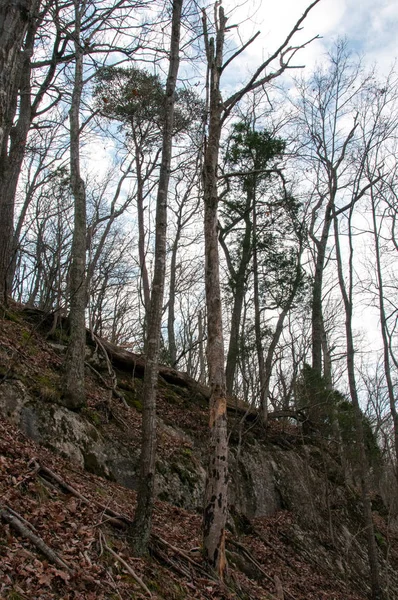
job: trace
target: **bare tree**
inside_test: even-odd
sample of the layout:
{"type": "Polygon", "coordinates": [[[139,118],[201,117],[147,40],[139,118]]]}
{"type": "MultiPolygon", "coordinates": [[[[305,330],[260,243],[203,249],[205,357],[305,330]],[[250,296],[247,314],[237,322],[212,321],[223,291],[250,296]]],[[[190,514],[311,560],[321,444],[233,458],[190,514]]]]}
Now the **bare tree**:
{"type": "Polygon", "coordinates": [[[339,41],[330,57],[330,66],[325,68],[319,67],[310,78],[308,82],[301,80],[298,84],[300,95],[296,103],[302,146],[299,154],[304,162],[305,173],[309,173],[309,180],[315,174],[315,181],[311,181],[313,198],[313,204],[309,232],[314,245],[314,277],[312,299],[312,367],[321,375],[323,371],[322,356],[323,322],[322,310],[324,273],[328,259],[328,243],[330,230],[335,210],[345,210],[337,207],[337,201],[352,184],[356,177],[355,169],[350,168],[351,156],[350,152],[355,144],[355,136],[358,126],[354,106],[354,100],[359,97],[366,84],[363,80],[360,64],[352,64],[345,42],[339,41]],[[343,120],[348,120],[349,126],[342,127],[343,120]]]}
{"type": "Polygon", "coordinates": [[[86,1],[74,0],[75,22],[74,40],[75,50],[75,71],[70,113],[70,174],[71,188],[74,200],[74,223],[71,259],[70,288],[70,311],[69,318],[70,336],[64,363],[64,399],[67,407],[75,409],[80,408],[85,405],[85,354],[86,332],[85,324],[86,288],[86,192],[80,169],[80,137],[81,133],[80,116],[81,102],[84,84],[83,71],[84,45],[81,38],[81,26],[87,6],[86,1]]]}
{"type": "Polygon", "coordinates": [[[147,551],[151,529],[154,494],[156,445],[156,398],[161,328],[166,262],[167,204],[167,200],[172,154],[172,144],[176,85],[180,58],[180,40],[181,18],[183,0],[173,0],[169,62],[169,66],[164,103],[164,116],[161,161],[157,196],[155,261],[145,349],[146,355],[143,402],[142,438],[140,462],[140,476],[136,511],[130,534],[135,552],[140,555],[147,551]]]}
{"type": "Polygon", "coordinates": [[[365,447],[365,439],[363,425],[363,418],[359,400],[356,381],[354,359],[355,353],[352,323],[353,309],[353,258],[354,250],[352,238],[352,220],[354,209],[352,205],[349,211],[348,228],[349,244],[348,269],[348,284],[344,277],[342,256],[340,247],[339,230],[337,215],[333,218],[334,226],[337,266],[339,285],[344,304],[345,314],[345,328],[347,348],[346,360],[347,372],[350,394],[354,410],[356,439],[359,453],[359,464],[364,520],[366,531],[368,556],[372,594],[372,600],[382,600],[384,596],[381,585],[373,519],[370,493],[369,468],[365,447]]]}
{"type": "MultiPolygon", "coordinates": [[[[6,301],[7,294],[11,294],[11,287],[12,277],[10,272],[12,259],[14,206],[14,201],[10,202],[7,186],[9,171],[12,165],[9,160],[9,150],[10,136],[17,137],[19,132],[18,128],[13,130],[14,120],[17,108],[18,94],[21,87],[27,84],[24,74],[29,63],[32,50],[32,42],[37,19],[36,12],[39,6],[39,0],[22,0],[17,3],[11,0],[5,0],[0,7],[0,185],[1,189],[0,204],[0,299],[6,301]]],[[[29,83],[28,78],[28,90],[24,90],[24,94],[28,97],[29,83]]],[[[24,99],[22,103],[31,101],[24,99]]]]}
{"type": "Polygon", "coordinates": [[[198,194],[198,170],[197,151],[193,157],[188,157],[188,164],[179,163],[178,172],[174,174],[175,181],[174,190],[174,202],[170,202],[170,210],[174,214],[175,222],[173,237],[170,250],[169,290],[167,306],[168,312],[167,326],[168,344],[168,359],[171,365],[176,369],[179,360],[175,327],[176,313],[176,305],[179,288],[184,286],[184,280],[187,276],[192,285],[192,279],[189,275],[194,257],[194,251],[189,249],[198,241],[196,236],[192,236],[192,221],[198,210],[200,200],[198,194]],[[183,250],[189,258],[188,262],[183,257],[179,263],[178,258],[183,250]],[[191,235],[186,235],[184,240],[184,230],[191,224],[191,235]],[[183,269],[183,263],[188,263],[188,269],[183,269]]]}
{"type": "Polygon", "coordinates": [[[203,163],[203,175],[205,250],[205,276],[207,315],[207,359],[211,392],[210,403],[210,439],[208,475],[206,482],[203,523],[204,531],[204,550],[206,559],[218,572],[222,578],[226,569],[225,546],[225,529],[227,506],[228,468],[227,418],[226,411],[226,387],[224,365],[224,350],[218,244],[218,196],[217,183],[220,141],[222,130],[226,120],[237,103],[249,92],[266,84],[277,77],[291,66],[291,62],[300,47],[289,45],[293,36],[298,30],[309,12],[320,0],[315,0],[307,9],[279,48],[256,69],[245,85],[227,99],[223,100],[220,85],[221,76],[225,70],[259,34],[252,38],[224,62],[224,47],[227,22],[223,7],[216,4],[214,14],[215,37],[210,36],[206,12],[203,10],[203,24],[208,73],[208,87],[209,101],[208,130],[203,163]],[[277,70],[267,73],[267,69],[273,65],[275,59],[280,59],[277,70]]]}

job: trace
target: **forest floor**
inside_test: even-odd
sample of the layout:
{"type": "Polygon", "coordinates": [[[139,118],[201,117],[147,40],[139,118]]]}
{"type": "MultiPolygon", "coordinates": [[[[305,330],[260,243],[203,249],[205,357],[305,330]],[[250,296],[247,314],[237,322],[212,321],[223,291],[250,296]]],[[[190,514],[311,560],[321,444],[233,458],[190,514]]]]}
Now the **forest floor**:
{"type": "MultiPolygon", "coordinates": [[[[75,600],[113,599],[204,600],[366,600],[364,596],[349,587],[307,550],[298,552],[294,532],[295,517],[290,511],[280,511],[268,518],[242,519],[240,531],[226,532],[229,567],[227,579],[223,584],[206,568],[201,555],[201,516],[164,502],[156,501],[149,556],[142,558],[134,557],[129,546],[128,526],[134,516],[135,492],[81,469],[73,463],[38,445],[8,421],[0,417],[0,600],[48,600],[52,599],[75,600]]],[[[60,367],[60,358],[37,331],[22,320],[0,319],[0,383],[15,375],[15,364],[27,382],[33,369],[47,375],[60,367]]],[[[88,385],[89,405],[93,407],[100,405],[109,397],[92,376],[88,385]]],[[[205,426],[205,411],[198,408],[197,414],[190,416],[199,428],[205,426]]],[[[160,404],[172,419],[170,411],[175,410],[163,399],[160,404]]],[[[133,426],[139,431],[139,422],[135,421],[133,426]]]]}

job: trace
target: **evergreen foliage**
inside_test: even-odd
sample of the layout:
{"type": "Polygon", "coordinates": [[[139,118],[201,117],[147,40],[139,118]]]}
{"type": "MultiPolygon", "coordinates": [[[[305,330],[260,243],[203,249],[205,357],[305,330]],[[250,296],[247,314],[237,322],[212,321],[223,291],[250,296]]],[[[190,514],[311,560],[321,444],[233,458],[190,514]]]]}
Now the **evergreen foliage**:
{"type": "MultiPolygon", "coordinates": [[[[296,401],[297,407],[308,416],[309,428],[327,438],[334,438],[338,437],[338,441],[343,444],[346,457],[354,463],[358,461],[358,454],[356,448],[356,425],[353,404],[339,391],[331,387],[327,382],[325,378],[309,365],[305,363],[296,388],[296,401]]],[[[372,465],[382,456],[369,419],[366,415],[362,413],[362,419],[367,457],[372,465]]]]}

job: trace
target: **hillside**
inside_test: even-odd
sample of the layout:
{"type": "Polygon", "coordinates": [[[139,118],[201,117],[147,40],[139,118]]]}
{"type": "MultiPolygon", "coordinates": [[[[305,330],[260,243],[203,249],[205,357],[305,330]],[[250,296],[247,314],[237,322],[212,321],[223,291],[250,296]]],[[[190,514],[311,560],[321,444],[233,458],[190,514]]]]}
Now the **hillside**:
{"type": "MultiPolygon", "coordinates": [[[[88,408],[79,415],[60,406],[60,371],[66,336],[65,328],[51,333],[51,320],[38,312],[15,307],[2,313],[0,324],[0,489],[0,597],[6,599],[73,599],[154,598],[168,600],[198,599],[287,600],[366,600],[368,592],[365,544],[358,489],[345,481],[336,448],[319,438],[306,438],[298,425],[273,421],[267,430],[254,420],[242,420],[242,407],[230,406],[230,513],[227,540],[229,575],[223,585],[204,569],[201,554],[201,500],[205,473],[207,422],[207,390],[183,374],[164,368],[159,381],[159,429],[158,488],[150,557],[137,560],[128,549],[127,527],[134,513],[137,462],[139,449],[142,378],[142,358],[108,346],[108,363],[102,342],[93,343],[88,336],[87,367],[88,408]],[[110,376],[117,375],[117,388],[110,376]]],[[[374,514],[384,584],[390,599],[398,598],[398,532],[393,516],[375,491],[374,514]]]]}

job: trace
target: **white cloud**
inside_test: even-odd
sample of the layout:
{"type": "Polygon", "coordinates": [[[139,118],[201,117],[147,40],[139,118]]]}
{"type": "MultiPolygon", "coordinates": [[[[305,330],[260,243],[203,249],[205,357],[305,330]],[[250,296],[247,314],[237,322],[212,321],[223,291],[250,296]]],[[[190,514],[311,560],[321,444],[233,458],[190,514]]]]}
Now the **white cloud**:
{"type": "MultiPolygon", "coordinates": [[[[297,62],[310,68],[317,62],[322,61],[322,56],[337,37],[346,37],[352,50],[364,55],[368,65],[377,63],[379,72],[387,73],[398,54],[397,32],[398,26],[398,2],[394,0],[380,0],[376,3],[372,0],[321,0],[310,12],[303,25],[303,30],[296,35],[296,42],[301,43],[319,34],[322,38],[312,43],[297,56],[297,62]]],[[[266,57],[280,45],[310,3],[306,0],[288,0],[272,1],[250,0],[237,5],[236,0],[224,0],[223,4],[227,15],[229,25],[239,24],[238,28],[231,30],[228,38],[236,48],[246,41],[260,29],[261,34],[232,67],[235,77],[243,79],[244,74],[253,69],[266,57]]]]}

